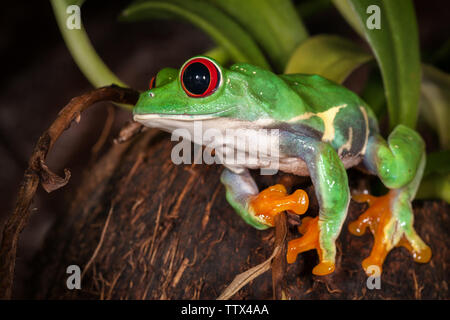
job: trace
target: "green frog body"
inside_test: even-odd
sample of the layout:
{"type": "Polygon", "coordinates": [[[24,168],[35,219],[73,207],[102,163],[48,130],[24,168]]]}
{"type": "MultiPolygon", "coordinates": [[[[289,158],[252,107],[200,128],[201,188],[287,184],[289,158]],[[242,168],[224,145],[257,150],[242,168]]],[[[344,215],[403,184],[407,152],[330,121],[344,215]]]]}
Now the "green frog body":
{"type": "MultiPolygon", "coordinates": [[[[313,270],[313,274],[324,275],[333,272],[335,267],[336,246],[335,242],[342,228],[351,198],[345,169],[362,163],[368,171],[378,176],[384,185],[390,190],[388,194],[378,198],[367,195],[354,196],[355,200],[368,202],[370,207],[360,218],[350,224],[350,231],[359,236],[368,228],[373,232],[375,239],[371,254],[362,262],[366,272],[374,265],[381,269],[386,256],[395,246],[402,245],[409,249],[417,262],[427,262],[431,256],[431,250],[416,233],[413,226],[414,219],[411,205],[423,174],[425,162],[425,145],[419,134],[406,126],[399,125],[391,133],[387,141],[380,135],[376,118],[368,105],[354,93],[342,86],[317,75],[291,74],[277,75],[267,70],[245,63],[234,64],[227,70],[211,58],[198,56],[187,61],[179,70],[168,68],[161,70],[153,80],[151,89],[142,93],[134,109],[134,120],[146,126],[173,132],[177,129],[185,129],[193,138],[194,122],[201,121],[203,131],[212,128],[222,133],[231,129],[241,130],[260,139],[276,140],[278,149],[275,155],[256,156],[244,163],[224,163],[225,168],[220,178],[225,187],[227,201],[247,223],[258,229],[264,229],[273,226],[273,216],[286,209],[301,215],[305,210],[305,196],[297,193],[297,197],[287,195],[282,186],[277,185],[260,193],[256,184],[250,174],[249,169],[264,168],[276,160],[277,168],[284,172],[311,177],[320,208],[318,218],[305,218],[300,230],[304,235],[289,242],[287,260],[292,264],[299,253],[313,249],[317,250],[320,262],[313,270]]],[[[221,139],[220,144],[225,151],[240,148],[234,139],[221,139]]]]}

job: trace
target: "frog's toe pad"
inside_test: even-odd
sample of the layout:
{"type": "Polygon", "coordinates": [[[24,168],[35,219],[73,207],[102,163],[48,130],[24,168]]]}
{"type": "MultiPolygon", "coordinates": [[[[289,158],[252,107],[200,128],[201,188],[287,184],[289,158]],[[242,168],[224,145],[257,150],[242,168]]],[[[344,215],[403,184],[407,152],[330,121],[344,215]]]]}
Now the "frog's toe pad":
{"type": "Polygon", "coordinates": [[[333,262],[327,261],[323,261],[321,262],[313,268],[312,273],[315,275],[324,276],[322,275],[327,275],[335,271],[335,265],[333,262]]]}
{"type": "Polygon", "coordinates": [[[279,213],[287,210],[300,215],[305,213],[309,204],[309,200],[306,192],[300,189],[289,195],[288,195],[285,187],[281,184],[277,184],[262,191],[250,201],[250,207],[256,215],[270,225],[274,226],[274,217],[279,213]]]}
{"type": "Polygon", "coordinates": [[[418,235],[414,233],[411,240],[410,240],[405,236],[402,237],[402,238],[397,245],[397,246],[401,246],[405,247],[408,251],[410,251],[412,255],[415,262],[422,263],[426,263],[430,261],[432,254],[431,248],[421,241],[421,240],[418,235]],[[413,243],[414,243],[416,248],[415,250],[412,244],[413,243]]]}

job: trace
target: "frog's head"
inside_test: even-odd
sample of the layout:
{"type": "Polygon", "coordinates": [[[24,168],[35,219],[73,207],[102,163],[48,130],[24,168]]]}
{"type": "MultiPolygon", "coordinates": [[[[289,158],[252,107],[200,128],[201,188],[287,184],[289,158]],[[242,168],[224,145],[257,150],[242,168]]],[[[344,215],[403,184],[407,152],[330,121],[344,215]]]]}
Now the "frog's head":
{"type": "Polygon", "coordinates": [[[199,120],[207,120],[221,118],[232,119],[255,123],[256,120],[268,120],[279,119],[280,110],[290,110],[283,105],[290,99],[286,99],[286,94],[291,94],[291,90],[283,80],[271,72],[248,64],[235,64],[229,70],[222,67],[210,57],[198,56],[187,60],[179,70],[170,68],[162,69],[151,82],[150,89],[142,93],[133,111],[135,120],[147,126],[167,129],[176,128],[180,121],[184,123],[199,120]]]}

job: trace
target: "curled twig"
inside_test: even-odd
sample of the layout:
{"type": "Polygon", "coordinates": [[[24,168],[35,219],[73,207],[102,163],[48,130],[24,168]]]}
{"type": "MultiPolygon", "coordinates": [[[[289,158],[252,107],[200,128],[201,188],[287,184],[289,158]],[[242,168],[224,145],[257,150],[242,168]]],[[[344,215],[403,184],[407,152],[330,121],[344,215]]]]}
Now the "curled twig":
{"type": "Polygon", "coordinates": [[[61,110],[56,119],[52,124],[42,135],[39,139],[30,158],[29,163],[19,190],[14,211],[7,221],[4,227],[0,249],[0,299],[7,299],[11,298],[13,283],[17,246],[19,239],[19,235],[28,222],[31,213],[29,209],[40,181],[47,193],[53,191],[65,185],[69,181],[70,175],[69,170],[65,169],[65,177],[63,178],[52,172],[45,164],[46,156],[62,133],[68,128],[73,121],[79,122],[81,113],[87,108],[97,102],[104,101],[109,101],[128,104],[135,104],[139,93],[131,89],[122,88],[115,86],[110,86],[97,89],[80,96],[74,98],[61,110]]]}

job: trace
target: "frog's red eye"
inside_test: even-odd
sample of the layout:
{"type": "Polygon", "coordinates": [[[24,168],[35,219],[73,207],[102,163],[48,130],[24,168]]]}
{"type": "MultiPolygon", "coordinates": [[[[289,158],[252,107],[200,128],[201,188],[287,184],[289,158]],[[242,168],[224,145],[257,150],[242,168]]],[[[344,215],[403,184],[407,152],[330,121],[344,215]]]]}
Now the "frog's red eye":
{"type": "Polygon", "coordinates": [[[153,76],[151,80],[149,85],[149,89],[151,89],[155,87],[156,77],[157,76],[153,76]]]}
{"type": "Polygon", "coordinates": [[[181,85],[186,94],[192,97],[205,97],[210,95],[219,87],[221,79],[220,71],[212,61],[206,58],[194,58],[185,64],[180,74],[181,85]]]}

